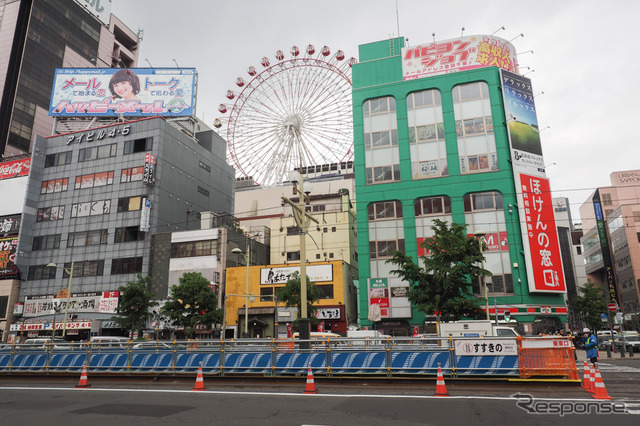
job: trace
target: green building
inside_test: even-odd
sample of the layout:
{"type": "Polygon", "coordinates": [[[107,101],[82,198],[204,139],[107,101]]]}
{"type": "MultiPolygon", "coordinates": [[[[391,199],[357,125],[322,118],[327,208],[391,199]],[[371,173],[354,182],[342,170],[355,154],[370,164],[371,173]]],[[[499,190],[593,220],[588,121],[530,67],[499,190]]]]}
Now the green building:
{"type": "MultiPolygon", "coordinates": [[[[567,322],[563,286],[552,288],[559,291],[536,292],[532,278],[530,250],[525,211],[520,179],[514,173],[507,124],[517,117],[505,117],[501,67],[516,70],[515,52],[509,42],[489,36],[471,36],[452,41],[405,48],[404,37],[359,45],[359,62],[352,67],[353,105],[360,289],[359,307],[361,327],[376,325],[386,333],[401,335],[423,330],[424,322],[434,319],[417,311],[406,298],[407,283],[389,273],[393,266],[386,264],[392,250],[404,251],[415,259],[423,252],[418,243],[431,236],[432,219],[467,224],[468,234],[483,233],[486,245],[485,268],[491,271],[488,298],[492,320],[497,309],[499,320],[504,320],[504,312],[508,310],[512,321],[516,320],[522,334],[536,334],[557,329],[567,322]],[[467,67],[471,54],[484,64],[467,67]],[[510,52],[511,63],[503,55],[500,63],[500,48],[510,52]]],[[[480,282],[471,283],[476,294],[484,300],[484,285],[480,282]]]]}

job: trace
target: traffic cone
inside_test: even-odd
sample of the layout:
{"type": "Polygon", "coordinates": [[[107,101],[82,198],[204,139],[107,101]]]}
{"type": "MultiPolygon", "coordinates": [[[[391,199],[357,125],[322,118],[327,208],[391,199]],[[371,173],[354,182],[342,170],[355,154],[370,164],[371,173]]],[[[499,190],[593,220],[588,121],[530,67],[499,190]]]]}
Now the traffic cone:
{"type": "Polygon", "coordinates": [[[82,370],[80,379],[78,385],[74,386],[77,388],[87,388],[92,386],[88,383],[87,371],[87,367],[86,363],[85,363],[82,370]]]}
{"type": "Polygon", "coordinates": [[[588,390],[588,392],[593,393],[591,394],[595,393],[595,368],[593,364],[590,364],[590,386],[588,390]]]}
{"type": "Polygon", "coordinates": [[[202,364],[200,363],[198,370],[197,375],[195,386],[192,390],[195,391],[202,391],[207,389],[204,385],[202,368],[202,364]]]}
{"type": "Polygon", "coordinates": [[[589,366],[588,361],[584,361],[583,378],[582,388],[588,391],[590,390],[591,384],[591,379],[590,370],[589,366]]]}
{"type": "Polygon", "coordinates": [[[306,387],[303,393],[304,394],[317,394],[318,392],[315,386],[315,384],[313,374],[311,368],[309,364],[307,379],[306,383],[306,387]]]}
{"type": "Polygon", "coordinates": [[[438,364],[437,378],[436,387],[436,391],[435,396],[438,397],[449,397],[449,395],[446,388],[443,376],[440,366],[440,364],[438,364]]]}
{"type": "Polygon", "coordinates": [[[612,398],[607,392],[601,376],[598,368],[596,368],[595,385],[595,390],[593,398],[598,399],[611,400],[612,398]]]}

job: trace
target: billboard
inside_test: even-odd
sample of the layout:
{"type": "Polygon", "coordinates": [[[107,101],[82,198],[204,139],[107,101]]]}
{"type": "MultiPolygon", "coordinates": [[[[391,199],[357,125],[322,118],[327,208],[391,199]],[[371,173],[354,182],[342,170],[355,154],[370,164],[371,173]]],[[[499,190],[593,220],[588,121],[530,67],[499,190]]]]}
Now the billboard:
{"type": "Polygon", "coordinates": [[[527,269],[527,276],[530,292],[565,293],[566,289],[556,223],[549,181],[546,177],[533,91],[530,79],[501,69],[502,88],[507,128],[509,138],[518,209],[527,269]]]}
{"type": "Polygon", "coordinates": [[[32,297],[26,296],[24,304],[24,317],[35,317],[43,315],[53,315],[56,309],[67,310],[71,313],[103,313],[112,314],[116,313],[118,305],[119,295],[119,291],[107,291],[103,292],[83,293],[74,294],[69,297],[69,305],[67,309],[67,297],[59,298],[50,296],[38,297],[32,297]]]}
{"type": "Polygon", "coordinates": [[[511,71],[517,72],[516,52],[514,46],[508,41],[498,37],[483,35],[475,35],[440,41],[436,41],[415,46],[406,47],[402,48],[402,62],[403,80],[408,80],[470,70],[478,68],[494,66],[511,71]]]}
{"type": "Polygon", "coordinates": [[[21,159],[22,160],[9,161],[0,163],[0,180],[17,177],[24,176],[28,176],[30,170],[31,162],[31,158],[21,159]]]}
{"type": "Polygon", "coordinates": [[[0,277],[5,277],[11,275],[16,275],[18,271],[14,263],[18,241],[18,235],[13,236],[0,238],[0,277]]]}
{"type": "MultiPolygon", "coordinates": [[[[275,284],[284,284],[288,282],[291,277],[295,272],[300,273],[300,266],[295,266],[291,267],[276,267],[260,268],[260,285],[275,284]]],[[[306,274],[312,282],[326,282],[333,281],[333,264],[328,264],[326,265],[306,265],[306,274]]]]}
{"type": "Polygon", "coordinates": [[[49,114],[55,117],[109,117],[128,116],[139,117],[150,116],[183,117],[195,115],[195,95],[197,74],[195,68],[134,68],[130,69],[116,68],[60,68],[55,71],[49,114]]]}

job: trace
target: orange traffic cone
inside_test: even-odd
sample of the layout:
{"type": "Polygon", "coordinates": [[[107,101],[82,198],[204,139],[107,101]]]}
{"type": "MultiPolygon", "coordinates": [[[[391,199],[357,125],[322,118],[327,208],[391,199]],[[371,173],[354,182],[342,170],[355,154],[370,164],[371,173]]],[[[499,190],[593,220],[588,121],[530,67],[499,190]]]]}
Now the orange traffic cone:
{"type": "Polygon", "coordinates": [[[595,368],[593,364],[590,364],[590,386],[588,390],[588,392],[593,393],[595,393],[595,368]]]}
{"type": "Polygon", "coordinates": [[[207,389],[204,385],[202,368],[202,364],[200,363],[197,375],[195,386],[192,390],[195,391],[202,391],[207,389]]]}
{"type": "Polygon", "coordinates": [[[304,394],[317,394],[318,392],[315,386],[315,384],[313,374],[311,368],[309,364],[308,373],[306,384],[306,387],[303,393],[304,394]]]}
{"type": "Polygon", "coordinates": [[[611,400],[612,398],[607,392],[601,376],[598,368],[596,368],[595,385],[595,390],[594,395],[591,396],[596,399],[600,399],[611,400]]]}
{"type": "Polygon", "coordinates": [[[590,370],[589,366],[588,361],[584,361],[583,378],[582,388],[588,391],[590,390],[591,384],[591,379],[590,370]]]}
{"type": "Polygon", "coordinates": [[[87,371],[87,367],[86,363],[85,363],[82,370],[80,379],[78,385],[74,386],[77,388],[87,388],[92,386],[88,383],[87,371]]]}
{"type": "Polygon", "coordinates": [[[438,397],[448,397],[449,395],[446,388],[442,372],[440,366],[440,364],[438,364],[436,391],[435,396],[438,397]]]}

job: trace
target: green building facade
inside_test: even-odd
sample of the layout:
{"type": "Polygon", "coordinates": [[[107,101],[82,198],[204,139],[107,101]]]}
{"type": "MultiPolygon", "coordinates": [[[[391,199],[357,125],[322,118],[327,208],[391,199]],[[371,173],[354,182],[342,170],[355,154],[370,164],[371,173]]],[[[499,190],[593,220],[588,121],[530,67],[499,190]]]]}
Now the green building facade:
{"type": "MultiPolygon", "coordinates": [[[[488,297],[492,319],[497,308],[499,319],[504,320],[503,312],[508,310],[523,334],[536,334],[557,329],[567,322],[563,293],[529,293],[524,248],[520,225],[501,85],[500,68],[493,66],[403,81],[401,50],[404,46],[404,38],[395,38],[359,46],[359,62],[352,67],[354,140],[357,206],[359,269],[359,299],[360,325],[370,327],[375,325],[390,334],[401,335],[423,330],[425,322],[433,319],[416,310],[406,299],[407,284],[389,272],[393,268],[385,263],[392,250],[403,250],[415,260],[419,254],[419,241],[430,236],[430,224],[434,218],[466,224],[469,235],[482,231],[487,234],[486,268],[493,272],[488,297]],[[381,312],[370,308],[374,303],[381,307],[381,312]],[[370,321],[378,314],[382,314],[380,321],[370,321]]],[[[482,283],[472,283],[475,293],[484,300],[482,283]]]]}

